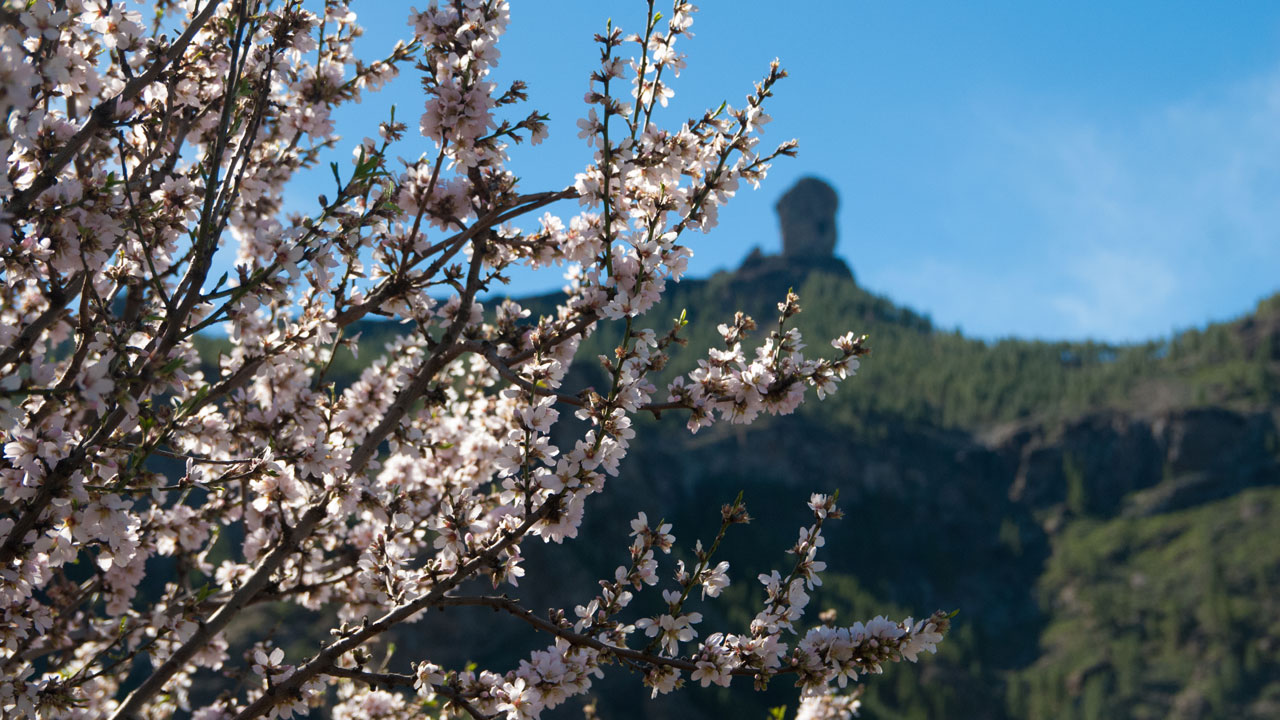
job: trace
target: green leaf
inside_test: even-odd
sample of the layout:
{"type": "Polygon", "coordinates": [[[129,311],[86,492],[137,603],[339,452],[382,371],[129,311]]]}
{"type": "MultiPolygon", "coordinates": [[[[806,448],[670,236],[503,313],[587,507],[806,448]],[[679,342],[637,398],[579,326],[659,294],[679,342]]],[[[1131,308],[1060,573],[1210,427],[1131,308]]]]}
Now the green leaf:
{"type": "Polygon", "coordinates": [[[193,396],[181,404],[176,413],[177,417],[181,418],[186,416],[189,411],[198,404],[202,402],[209,393],[211,389],[209,385],[204,385],[197,389],[193,396]]]}

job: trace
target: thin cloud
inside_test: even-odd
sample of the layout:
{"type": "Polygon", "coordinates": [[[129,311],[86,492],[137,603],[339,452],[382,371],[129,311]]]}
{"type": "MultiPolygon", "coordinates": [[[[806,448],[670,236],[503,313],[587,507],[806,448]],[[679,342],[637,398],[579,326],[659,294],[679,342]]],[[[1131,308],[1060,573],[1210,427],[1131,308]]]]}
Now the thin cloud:
{"type": "Polygon", "coordinates": [[[1254,300],[1277,289],[1280,271],[1280,71],[1217,93],[1184,101],[1130,122],[1107,123],[1085,119],[1033,118],[1002,129],[1008,163],[1007,179],[1015,192],[1011,200],[1034,209],[1035,226],[1024,230],[1038,234],[1046,288],[1037,304],[1051,311],[1046,323],[1069,336],[1085,335],[1117,341],[1142,339],[1186,323],[1186,307],[1205,308],[1193,324],[1245,312],[1254,300]]]}

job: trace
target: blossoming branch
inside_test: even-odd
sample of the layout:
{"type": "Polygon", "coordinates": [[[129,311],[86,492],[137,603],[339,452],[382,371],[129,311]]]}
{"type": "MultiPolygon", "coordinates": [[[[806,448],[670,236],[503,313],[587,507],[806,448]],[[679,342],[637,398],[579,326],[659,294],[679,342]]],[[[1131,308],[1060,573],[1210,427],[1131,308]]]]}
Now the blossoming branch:
{"type": "Polygon", "coordinates": [[[645,315],[687,268],[690,235],[715,226],[718,208],[796,145],[760,150],[766,103],[785,74],[775,61],[741,106],[722,106],[671,129],[657,125],[682,67],[694,7],[678,0],[663,14],[649,1],[641,33],[605,25],[579,128],[595,159],[565,187],[524,188],[508,165],[508,147],[547,136],[549,117],[528,109],[524,83],[500,87],[491,78],[510,13],[504,0],[434,0],[409,15],[409,37],[373,61],[355,58],[356,16],[344,0],[326,0],[316,13],[297,0],[157,0],[145,15],[113,0],[6,0],[0,8],[0,420],[0,710],[5,716],[159,718],[187,712],[200,719],[287,717],[326,704],[332,717],[534,717],[588,691],[607,667],[634,674],[658,695],[687,683],[760,686],[785,675],[802,688],[801,717],[847,717],[858,703],[847,682],[933,648],[949,627],[948,615],[804,628],[809,592],[821,582],[822,525],[840,516],[833,497],[815,496],[787,567],[758,578],[768,598],[748,627],[708,629],[696,607],[716,599],[734,576],[714,554],[725,533],[748,519],[740,500],[724,507],[715,539],[692,546],[693,563],[660,564],[676,542],[669,527],[637,514],[617,572],[589,588],[566,588],[565,608],[528,609],[502,591],[524,576],[523,544],[576,539],[590,497],[623,473],[637,414],[684,413],[689,429],[793,412],[811,386],[822,396],[857,370],[865,340],[850,333],[832,341],[828,358],[805,357],[801,335],[787,323],[801,308],[794,294],[780,300],[777,328],[752,347],[753,320],[740,314],[719,327],[724,343],[661,393],[652,381],[679,343],[686,321],[645,315]],[[372,667],[369,648],[390,629],[463,606],[486,606],[549,643],[513,668],[446,668],[422,656],[402,675],[372,667]],[[332,168],[335,184],[309,212],[285,203],[286,186],[340,147],[332,114],[404,73],[417,77],[426,99],[416,128],[431,151],[399,165],[392,158],[410,129],[392,114],[332,168]],[[295,657],[264,635],[244,654],[230,652],[228,624],[262,602],[294,605],[338,618],[327,639],[295,657]],[[536,316],[512,300],[481,304],[514,267],[559,268],[568,281],[556,311],[536,316]],[[331,368],[361,319],[395,318],[404,330],[349,388],[337,389],[331,368]],[[622,330],[602,391],[567,386],[580,342],[608,323],[622,330]],[[210,702],[193,708],[190,688],[218,672],[241,678],[210,702]],[[209,329],[225,330],[231,349],[202,364],[196,341],[209,329]],[[630,605],[643,591],[662,595],[662,612],[639,615],[630,605]],[[564,412],[585,428],[567,442],[551,439],[564,412]],[[218,254],[234,255],[234,271],[214,277],[218,254]],[[162,459],[184,469],[159,472],[162,459]]]}

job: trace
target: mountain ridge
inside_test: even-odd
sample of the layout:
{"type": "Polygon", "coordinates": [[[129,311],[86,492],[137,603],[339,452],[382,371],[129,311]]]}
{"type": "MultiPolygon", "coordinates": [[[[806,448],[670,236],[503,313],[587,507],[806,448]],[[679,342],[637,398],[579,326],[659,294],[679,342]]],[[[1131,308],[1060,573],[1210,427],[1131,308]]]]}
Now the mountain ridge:
{"type": "MultiPolygon", "coordinates": [[[[1033,720],[1114,718],[1275,718],[1280,703],[1280,562],[1272,529],[1280,498],[1280,293],[1233,320],[1135,344],[1005,339],[987,342],[935,327],[928,317],[860,287],[851,268],[829,252],[834,228],[821,223],[831,207],[818,202],[821,218],[790,214],[814,242],[786,242],[782,255],[751,254],[738,270],[674,283],[643,324],[660,329],[685,311],[688,346],[675,352],[659,386],[722,342],[715,327],[741,309],[772,328],[778,300],[795,288],[805,309],[795,320],[814,355],[847,330],[870,333],[872,354],[832,397],[807,402],[791,417],[763,417],[752,426],[719,425],[690,436],[678,414],[642,418],[621,478],[592,500],[580,534],[593,542],[530,548],[520,598],[533,609],[566,602],[559,592],[611,573],[626,542],[622,519],[641,509],[673,523],[676,536],[690,543],[716,521],[719,505],[743,491],[749,511],[769,517],[723,545],[734,581],[718,605],[703,610],[718,626],[745,626],[763,593],[751,579],[782,562],[804,517],[807,493],[839,491],[846,518],[828,530],[826,585],[814,593],[814,609],[835,608],[843,622],[889,611],[919,616],[940,608],[961,610],[938,657],[867,680],[866,714],[881,720],[956,717],[1033,720]]],[[[779,687],[762,696],[694,688],[649,703],[633,677],[602,681],[599,710],[607,719],[765,716],[767,708],[795,700],[779,687]]],[[[524,642],[493,642],[466,656],[456,640],[489,621],[478,617],[442,633],[401,638],[429,649],[438,662],[515,661],[524,642]]],[[[571,393],[604,381],[591,358],[610,354],[620,331],[606,324],[584,343],[564,387],[571,393]]],[[[348,385],[398,331],[397,324],[363,322],[360,359],[344,354],[333,365],[338,386],[348,385]]],[[[534,315],[552,312],[559,293],[519,299],[534,315]]]]}

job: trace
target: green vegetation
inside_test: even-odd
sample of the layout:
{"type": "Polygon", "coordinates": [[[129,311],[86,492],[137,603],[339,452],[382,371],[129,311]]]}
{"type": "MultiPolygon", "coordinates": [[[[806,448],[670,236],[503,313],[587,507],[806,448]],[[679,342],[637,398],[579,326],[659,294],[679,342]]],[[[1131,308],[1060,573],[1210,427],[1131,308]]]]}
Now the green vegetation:
{"type": "Polygon", "coordinates": [[[1149,718],[1188,717],[1274,718],[1280,710],[1280,547],[1274,522],[1280,507],[1280,488],[1256,488],[1218,502],[1155,517],[1073,523],[1053,540],[1053,552],[1038,585],[1041,605],[1049,610],[1051,619],[1041,637],[1041,655],[1033,665],[1015,674],[1008,695],[1012,715],[1033,720],[1108,717],[1149,718]],[[1106,699],[1104,706],[1096,707],[1094,697],[1106,699]]]}
{"type": "MultiPolygon", "coordinates": [[[[1266,404],[1280,401],[1280,356],[1240,331],[1246,320],[1182,332],[1170,340],[1123,346],[1091,342],[1052,342],[1009,339],[989,343],[933,328],[928,318],[865,290],[840,275],[814,271],[807,278],[781,277],[774,282],[745,283],[724,272],[705,282],[687,282],[677,286],[649,316],[657,328],[686,308],[690,314],[689,347],[673,360],[673,367],[687,368],[719,340],[715,328],[741,306],[761,324],[760,338],[777,322],[775,304],[793,283],[805,310],[796,320],[814,354],[831,354],[826,341],[850,330],[869,335],[873,356],[864,363],[857,382],[823,403],[809,403],[804,411],[816,419],[854,428],[881,416],[945,427],[971,429],[1026,418],[1057,420],[1102,407],[1120,408],[1266,404]]],[[[1260,303],[1249,327],[1280,326],[1279,294],[1260,303]]],[[[593,353],[605,350],[598,341],[584,349],[593,353]]]]}
{"type": "MultiPolygon", "coordinates": [[[[1011,339],[989,342],[934,328],[929,318],[864,289],[839,272],[797,272],[793,270],[745,281],[731,272],[675,284],[643,322],[664,331],[683,310],[691,321],[684,334],[690,344],[673,355],[672,369],[687,370],[720,340],[715,326],[732,319],[735,310],[745,310],[761,326],[754,336],[761,340],[776,323],[776,304],[791,287],[799,294],[805,311],[795,320],[814,354],[832,354],[827,341],[850,330],[870,335],[871,358],[864,362],[856,382],[823,403],[807,403],[803,411],[816,421],[854,428],[870,427],[884,417],[942,427],[974,430],[999,423],[1029,419],[1056,420],[1105,407],[1121,409],[1211,406],[1256,407],[1280,403],[1280,293],[1260,302],[1254,314],[1242,320],[1186,330],[1169,339],[1127,346],[1093,342],[1054,342],[1011,339]]],[[[330,373],[343,387],[374,360],[399,327],[389,322],[362,322],[347,334],[361,333],[359,358],[341,349],[330,373]]],[[[617,329],[605,327],[582,345],[582,359],[609,353],[617,339],[617,329]]],[[[551,313],[556,295],[521,300],[536,313],[551,313]]],[[[201,358],[208,362],[226,342],[204,339],[201,358]]]]}

